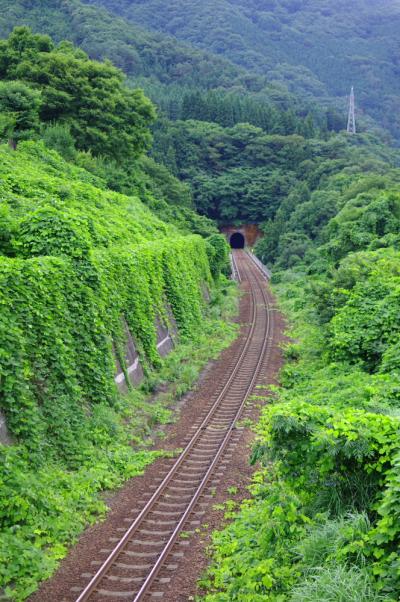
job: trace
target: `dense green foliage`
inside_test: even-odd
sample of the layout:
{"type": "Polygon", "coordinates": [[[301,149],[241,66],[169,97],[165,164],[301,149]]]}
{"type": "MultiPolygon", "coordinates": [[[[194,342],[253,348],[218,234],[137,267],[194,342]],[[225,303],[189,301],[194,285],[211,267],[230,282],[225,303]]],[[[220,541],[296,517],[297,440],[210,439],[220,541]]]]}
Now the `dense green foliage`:
{"type": "Polygon", "coordinates": [[[296,135],[291,136],[267,135],[262,129],[246,124],[239,124],[231,128],[227,128],[214,124],[195,121],[180,121],[168,125],[157,137],[153,152],[157,160],[174,158],[170,166],[178,176],[191,182],[196,208],[201,212],[214,218],[229,222],[236,219],[252,222],[256,222],[274,216],[277,207],[289,190],[296,177],[294,169],[307,157],[306,141],[303,137],[296,135]]]}
{"type": "MultiPolygon", "coordinates": [[[[155,138],[153,157],[187,184],[186,189],[162,172],[161,168],[147,162],[145,172],[150,173],[150,188],[158,200],[181,205],[192,195],[196,208],[203,214],[224,221],[244,220],[257,221],[272,218],[282,199],[303,175],[302,161],[329,150],[312,149],[309,141],[342,129],[345,125],[344,118],[331,107],[327,110],[318,106],[299,102],[282,85],[272,84],[267,78],[244,71],[212,55],[181,46],[165,36],[137,30],[136,26],[97,9],[75,2],[62,3],[56,8],[45,3],[41,11],[16,4],[12,10],[9,6],[3,8],[6,32],[11,24],[24,22],[52,34],[59,40],[64,37],[77,42],[95,58],[109,56],[127,71],[133,85],[141,84],[156,103],[162,116],[153,129],[155,138]],[[134,45],[137,59],[125,63],[120,56],[126,44],[134,45]],[[159,183],[168,179],[170,183],[167,198],[159,183]],[[106,43],[99,48],[99,29],[106,43]],[[63,14],[62,27],[59,16],[63,14]]],[[[113,145],[112,160],[103,161],[98,157],[80,157],[78,163],[106,179],[108,185],[121,192],[137,191],[137,186],[143,186],[143,170],[131,162],[135,152],[128,153],[129,162],[125,161],[123,146],[115,153],[113,145]]],[[[88,149],[97,156],[101,147],[96,138],[80,137],[74,118],[56,115],[63,123],[47,127],[44,132],[46,142],[69,159],[74,156],[74,147],[88,149]]],[[[72,67],[67,60],[67,77],[73,77],[75,64],[83,60],[79,52],[62,43],[50,52],[51,56],[71,52],[75,58],[72,67]]],[[[84,60],[83,67],[96,65],[96,71],[121,76],[111,68],[84,60]]],[[[56,87],[56,98],[64,93],[59,81],[51,77],[51,90],[56,87]]],[[[47,99],[48,85],[42,89],[42,96],[47,99]]],[[[46,65],[40,56],[40,68],[46,70],[46,65]]],[[[203,225],[199,224],[195,231],[203,233],[203,225]]],[[[23,73],[27,70],[19,65],[17,70],[23,73]]],[[[114,131],[114,122],[110,119],[110,130],[114,131]]],[[[163,211],[163,218],[168,220],[168,211],[163,211]]],[[[136,104],[139,111],[141,104],[137,97],[136,104]]],[[[15,32],[8,43],[12,45],[15,32]]],[[[118,104],[113,110],[120,113],[118,104]]],[[[102,152],[111,155],[106,147],[102,152]]],[[[156,205],[164,209],[163,202],[156,205]]],[[[89,94],[86,102],[92,102],[89,94]]],[[[108,145],[114,144],[110,138],[108,145]]]]}
{"type": "MultiPolygon", "coordinates": [[[[345,101],[336,99],[347,93],[351,84],[356,84],[361,106],[388,127],[387,117],[395,106],[398,89],[396,73],[394,33],[397,27],[398,15],[393,1],[375,6],[365,0],[357,0],[351,7],[351,19],[343,20],[344,7],[340,2],[333,6],[314,1],[301,4],[286,0],[253,4],[223,0],[214,3],[178,1],[167,6],[156,0],[148,2],[102,0],[61,2],[44,0],[39,5],[18,0],[11,4],[5,0],[0,3],[0,33],[5,37],[15,25],[27,24],[36,31],[49,34],[57,41],[68,39],[80,46],[94,59],[108,58],[137,82],[138,78],[163,107],[173,99],[178,101],[172,111],[180,113],[184,86],[188,96],[202,97],[206,90],[230,91],[246,95],[245,104],[258,94],[262,103],[276,104],[280,107],[300,106],[297,96],[312,102],[314,111],[321,113],[320,100],[329,107],[329,120],[344,125],[345,101]],[[382,84],[382,72],[385,98],[383,104],[377,80],[382,84]],[[377,55],[381,59],[374,64],[373,59],[377,55]]],[[[254,121],[246,117],[243,121],[254,121]]]]}
{"type": "Polygon", "coordinates": [[[37,582],[50,574],[71,543],[88,523],[106,510],[97,493],[141,472],[157,455],[145,449],[139,434],[150,423],[165,419],[165,410],[157,404],[153,407],[144,403],[143,393],[134,391],[122,398],[115,385],[116,357],[126,373],[126,325],[134,338],[144,370],[149,376],[163,366],[157,350],[156,319],[169,324],[168,305],[178,326],[180,341],[188,341],[189,353],[203,362],[209,357],[211,332],[221,339],[211,353],[221,348],[232,335],[213,314],[205,318],[204,287],[214,288],[210,267],[215,281],[226,266],[226,244],[216,233],[208,242],[198,236],[182,234],[182,230],[161,221],[139,199],[108,190],[102,180],[65,160],[39,142],[21,142],[15,152],[5,145],[0,148],[1,200],[0,285],[0,406],[15,444],[1,448],[1,490],[0,583],[14,600],[22,600],[36,588],[37,582]],[[200,350],[196,354],[191,346],[193,339],[200,350]]]}
{"type": "MultiPolygon", "coordinates": [[[[374,174],[388,171],[389,166],[398,164],[397,152],[378,144],[376,139],[363,135],[354,140],[341,134],[329,136],[327,140],[308,137],[319,133],[311,127],[307,133],[307,121],[301,120],[290,113],[281,113],[268,132],[251,124],[240,124],[227,128],[217,124],[190,120],[158,123],[153,150],[156,160],[164,163],[180,178],[190,183],[196,208],[202,213],[224,222],[244,221],[250,223],[265,222],[265,239],[264,258],[268,261],[275,260],[280,237],[291,234],[299,219],[304,223],[304,236],[320,236],[320,225],[337,211],[333,199],[322,191],[326,177],[338,172],[337,187],[341,186],[343,167],[374,174]],[[308,219],[317,221],[313,224],[305,223],[308,217],[299,213],[309,207],[308,212],[314,214],[308,219]],[[314,198],[312,207],[305,203],[314,198]]],[[[298,227],[295,236],[301,235],[298,227]]]]}
{"type": "Polygon", "coordinates": [[[26,138],[27,140],[39,130],[39,109],[41,102],[40,93],[21,82],[16,81],[8,82],[0,81],[0,109],[4,126],[3,127],[2,136],[12,137],[16,141],[26,138]]]}
{"type": "MultiPolygon", "coordinates": [[[[10,259],[3,258],[4,279],[1,289],[5,299],[4,304],[12,312],[15,331],[10,332],[10,316],[3,315],[7,337],[10,341],[10,365],[14,374],[11,384],[9,375],[1,396],[6,408],[10,399],[10,420],[12,425],[14,407],[18,423],[29,429],[30,441],[34,434],[32,425],[23,420],[22,407],[31,408],[31,398],[42,399],[38,406],[49,403],[63,391],[68,396],[72,414],[81,422],[72,406],[71,395],[80,404],[84,399],[111,401],[113,395],[112,376],[114,369],[110,346],[110,340],[118,341],[122,336],[120,319],[124,315],[141,349],[153,364],[157,358],[154,321],[157,312],[162,316],[165,293],[170,302],[182,331],[188,333],[200,318],[201,298],[201,283],[209,280],[204,243],[195,239],[191,242],[170,231],[135,199],[101,191],[87,182],[79,182],[79,171],[68,168],[66,174],[62,174],[62,162],[42,152],[51,166],[30,164],[28,159],[36,149],[28,146],[16,155],[2,157],[3,199],[9,198],[9,223],[8,242],[10,259]],[[197,273],[186,263],[178,282],[174,284],[170,279],[172,265],[181,263],[180,257],[193,262],[197,273]],[[47,322],[52,311],[59,312],[48,325],[49,330],[38,320],[34,329],[35,316],[46,316],[47,322]],[[33,374],[37,389],[31,383],[27,390],[23,383],[32,379],[33,374]],[[60,341],[60,349],[48,349],[51,341],[55,344],[60,341]],[[32,353],[26,357],[26,349],[41,353],[37,359],[32,353]],[[57,362],[57,370],[47,363],[50,357],[57,362]],[[23,327],[24,321],[32,324],[29,330],[23,327]],[[24,289],[24,282],[30,282],[28,290],[24,289]],[[85,350],[83,357],[78,352],[79,348],[85,350]],[[53,256],[48,261],[41,256],[53,256]],[[20,373],[16,359],[20,358],[20,373]],[[22,313],[18,320],[18,306],[22,313]],[[26,335],[34,338],[26,342],[26,335]],[[104,297],[104,307],[99,301],[104,297]]],[[[37,437],[43,445],[43,434],[37,437]]]]}
{"type": "Polygon", "coordinates": [[[25,27],[17,27],[8,39],[0,42],[0,135],[4,140],[8,138],[14,147],[20,140],[43,139],[47,147],[56,150],[66,159],[84,168],[103,180],[105,185],[119,192],[139,195],[165,221],[170,222],[186,231],[208,236],[216,231],[211,221],[200,217],[193,211],[191,190],[188,185],[181,182],[163,165],[142,154],[148,147],[152,138],[149,128],[155,117],[154,107],[140,90],[132,90],[126,86],[123,74],[109,63],[105,64],[90,60],[84,52],[65,42],[57,46],[46,36],[35,34],[25,27]]]}
{"type": "Polygon", "coordinates": [[[314,144],[315,158],[313,163],[306,161],[302,166],[302,181],[298,182],[278,209],[273,219],[263,223],[265,238],[258,244],[257,253],[266,263],[275,264],[278,269],[290,267],[305,260],[311,267],[315,259],[315,272],[327,269],[326,261],[336,264],[350,252],[388,246],[395,244],[398,232],[398,211],[396,199],[396,186],[400,178],[398,168],[398,153],[387,147],[376,144],[376,140],[360,135],[356,139],[340,136],[333,137],[324,147],[320,143],[314,144]],[[317,247],[321,247],[321,253],[317,253],[317,247]],[[388,194],[384,191],[394,189],[388,194]]]}
{"type": "MultiPolygon", "coordinates": [[[[7,0],[0,2],[0,32],[4,37],[17,25],[28,25],[38,32],[48,34],[58,42],[67,39],[80,46],[94,59],[102,60],[109,59],[131,77],[142,77],[154,82],[169,84],[179,81],[183,84],[202,88],[224,86],[231,87],[233,82],[240,84],[240,78],[247,73],[226,60],[198,50],[171,37],[151,32],[134,24],[118,18],[105,11],[76,0],[67,2],[43,0],[39,5],[18,0],[11,5],[7,0]]],[[[241,85],[247,85],[244,80],[241,85]]]]}
{"type": "Polygon", "coordinates": [[[176,393],[184,392],[211,353],[210,337],[218,351],[232,335],[218,320],[229,251],[209,217],[225,222],[260,222],[265,234],[255,252],[273,268],[276,290],[295,327],[275,403],[264,410],[252,459],[261,463],[250,500],[228,528],[214,537],[214,561],[205,580],[208,602],[320,602],[394,602],[400,591],[398,553],[400,534],[398,493],[400,349],[400,209],[398,153],[382,144],[382,133],[344,136],[345,94],[352,83],[365,112],[360,120],[361,130],[376,128],[376,121],[398,136],[398,119],[386,120],[399,98],[395,44],[399,15],[394,3],[358,0],[352,4],[292,0],[173,2],[123,0],[0,2],[0,32],[7,36],[15,24],[20,26],[0,46],[0,137],[11,144],[0,147],[0,405],[15,444],[1,448],[0,543],[0,584],[14,600],[22,600],[49,574],[85,525],[106,510],[97,493],[139,473],[155,457],[142,442],[153,424],[169,419],[163,404],[148,407],[142,391],[130,389],[127,396],[120,396],[114,382],[116,358],[126,373],[125,349],[128,326],[137,346],[150,389],[159,378],[178,381],[176,393]],[[164,364],[156,350],[156,320],[170,324],[170,307],[185,349],[164,364]],[[153,105],[137,87],[143,87],[158,107],[158,119],[153,105]],[[211,290],[211,307],[206,309],[205,289],[211,290]],[[191,356],[192,363],[181,370],[181,359],[191,356]],[[135,23],[160,31],[153,33],[135,23]]]}
{"type": "Polygon", "coordinates": [[[275,290],[294,327],[285,350],[287,363],[281,374],[281,388],[274,388],[274,403],[265,407],[258,429],[258,440],[252,460],[261,462],[262,469],[257,474],[252,496],[230,526],[214,536],[214,559],[204,584],[210,592],[204,597],[207,602],[272,600],[279,602],[397,601],[400,589],[398,557],[400,534],[398,486],[399,451],[400,317],[400,219],[399,170],[378,159],[383,149],[360,136],[352,141],[357,145],[343,153],[341,137],[328,142],[339,150],[335,159],[321,153],[315,166],[282,202],[274,218],[265,224],[266,237],[255,247],[258,255],[274,267],[275,290]]]}
{"type": "Polygon", "coordinates": [[[109,63],[96,63],[67,42],[56,45],[46,36],[33,34],[26,28],[17,28],[8,39],[0,42],[0,84],[1,136],[13,143],[0,146],[0,408],[13,443],[0,449],[0,587],[8,599],[23,600],[52,572],[84,527],[105,514],[106,506],[99,494],[138,474],[158,455],[147,448],[146,439],[158,424],[169,419],[170,413],[162,403],[146,403],[146,388],[155,388],[158,378],[176,382],[175,398],[185,392],[195,379],[201,366],[234,336],[219,318],[225,287],[221,272],[227,270],[227,246],[210,220],[193,212],[191,191],[165,168],[143,154],[152,139],[149,127],[155,115],[153,106],[140,91],[127,89],[122,73],[109,63]],[[127,376],[126,354],[127,328],[134,338],[146,379],[141,391],[128,386],[128,395],[122,396],[115,385],[116,360],[127,376]],[[172,318],[178,327],[180,347],[165,363],[157,351],[157,321],[169,325],[172,318]],[[212,308],[206,309],[205,289],[213,296],[212,308]]]}
{"type": "MultiPolygon", "coordinates": [[[[173,35],[200,48],[209,50],[252,72],[265,75],[272,84],[284,86],[297,95],[326,102],[327,97],[342,98],[348,94],[351,85],[355,85],[360,106],[377,120],[395,136],[399,137],[399,122],[395,107],[398,103],[400,94],[397,59],[398,50],[397,33],[400,22],[400,13],[396,0],[356,0],[352,2],[321,0],[217,0],[200,2],[184,0],[177,0],[167,5],[159,0],[91,0],[91,4],[101,5],[130,21],[173,35]]],[[[345,112],[345,100],[336,100],[337,108],[345,112]]]]}
{"type": "Polygon", "coordinates": [[[96,155],[113,156],[117,161],[128,155],[132,160],[150,145],[149,125],[154,118],[154,109],[140,90],[130,90],[124,86],[122,73],[110,64],[91,61],[83,52],[66,43],[57,48],[47,36],[34,35],[25,27],[15,29],[8,39],[0,44],[0,77],[3,81],[0,96],[0,106],[3,110],[16,115],[16,131],[37,129],[40,120],[44,123],[55,121],[68,124],[77,146],[80,150],[90,150],[96,155]],[[29,84],[30,88],[23,87],[19,81],[29,84]],[[6,81],[11,81],[8,87],[6,81]]]}

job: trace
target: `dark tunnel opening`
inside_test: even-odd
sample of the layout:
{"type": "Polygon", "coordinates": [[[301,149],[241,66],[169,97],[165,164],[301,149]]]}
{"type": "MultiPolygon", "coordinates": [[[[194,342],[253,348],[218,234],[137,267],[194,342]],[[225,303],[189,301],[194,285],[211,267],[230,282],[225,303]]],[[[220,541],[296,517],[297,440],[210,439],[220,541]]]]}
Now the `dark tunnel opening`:
{"type": "Polygon", "coordinates": [[[236,232],[230,236],[230,244],[231,248],[236,249],[244,249],[245,245],[245,239],[243,235],[239,232],[236,232]]]}

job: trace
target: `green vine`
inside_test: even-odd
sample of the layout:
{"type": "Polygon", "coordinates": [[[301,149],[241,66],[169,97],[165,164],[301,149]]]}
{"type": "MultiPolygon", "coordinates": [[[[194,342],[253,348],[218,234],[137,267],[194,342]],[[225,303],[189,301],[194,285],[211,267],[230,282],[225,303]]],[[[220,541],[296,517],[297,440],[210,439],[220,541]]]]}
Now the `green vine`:
{"type": "MultiPolygon", "coordinates": [[[[226,251],[224,241],[211,243],[197,235],[184,235],[177,227],[163,223],[137,199],[108,191],[100,180],[65,162],[55,152],[47,151],[42,144],[22,143],[14,154],[6,146],[0,147],[0,406],[15,444],[0,449],[0,586],[12,600],[24,600],[37,586],[37,581],[52,574],[59,559],[66,554],[65,544],[74,540],[86,524],[105,512],[105,504],[98,499],[97,492],[114,487],[139,472],[158,455],[145,448],[135,429],[141,422],[135,401],[145,394],[131,388],[127,396],[121,396],[115,383],[116,359],[127,374],[125,359],[128,326],[150,384],[156,370],[165,365],[157,350],[157,323],[176,322],[179,339],[187,344],[197,338],[206,314],[205,288],[212,292],[226,251]],[[140,445],[135,452],[132,440],[140,445]],[[209,266],[213,260],[213,277],[209,266]]],[[[141,412],[157,423],[160,410],[142,402],[141,412]]]]}
{"type": "Polygon", "coordinates": [[[5,159],[3,189],[9,216],[12,256],[0,256],[0,332],[2,343],[0,362],[0,406],[5,412],[10,431],[39,457],[47,446],[58,457],[74,462],[81,445],[86,415],[95,404],[106,402],[112,407],[116,399],[114,348],[124,370],[125,332],[121,325],[124,319],[138,348],[142,364],[148,370],[161,364],[157,346],[157,319],[168,325],[167,304],[171,308],[181,337],[190,337],[199,325],[204,309],[203,288],[212,284],[209,263],[210,245],[199,236],[182,236],[176,229],[161,222],[136,199],[103,190],[86,181],[87,173],[64,163],[53,151],[45,153],[40,144],[25,143],[11,165],[7,149],[2,150],[5,159]],[[27,173],[33,175],[29,190],[25,185],[27,173]],[[10,195],[17,189],[18,193],[12,205],[10,195]],[[64,194],[68,178],[69,194],[64,194]]]}

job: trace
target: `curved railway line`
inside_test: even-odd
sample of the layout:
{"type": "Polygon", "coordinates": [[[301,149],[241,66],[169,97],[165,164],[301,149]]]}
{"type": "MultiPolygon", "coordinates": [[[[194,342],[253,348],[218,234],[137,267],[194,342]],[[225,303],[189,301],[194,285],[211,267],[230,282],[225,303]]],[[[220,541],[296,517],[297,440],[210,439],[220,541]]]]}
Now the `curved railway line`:
{"type": "Polygon", "coordinates": [[[266,283],[267,277],[246,251],[235,251],[233,257],[234,266],[242,288],[249,297],[249,321],[246,325],[241,349],[237,357],[233,358],[232,369],[221,382],[215,384],[215,396],[205,404],[205,414],[198,424],[193,425],[188,443],[159,485],[155,485],[155,491],[119,540],[111,550],[99,550],[99,556],[106,554],[106,558],[92,562],[99,567],[95,575],[87,575],[90,580],[75,602],[114,602],[120,600],[138,602],[163,599],[163,588],[170,580],[165,574],[179,569],[179,559],[185,554],[182,550],[190,541],[182,539],[201,523],[201,518],[212,497],[210,489],[222,473],[227,454],[233,449],[241,431],[239,421],[244,415],[249,398],[259,383],[269,359],[274,326],[273,313],[266,283]]]}

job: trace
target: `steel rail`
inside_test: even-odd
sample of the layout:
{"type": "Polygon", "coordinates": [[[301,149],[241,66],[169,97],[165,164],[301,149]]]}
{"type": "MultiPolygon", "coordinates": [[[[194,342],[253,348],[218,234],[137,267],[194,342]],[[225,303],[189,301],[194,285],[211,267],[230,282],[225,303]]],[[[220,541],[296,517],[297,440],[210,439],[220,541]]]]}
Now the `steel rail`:
{"type": "MultiPolygon", "coordinates": [[[[252,287],[251,292],[253,301],[251,327],[248,333],[242,351],[230,376],[202,423],[188,444],[155,492],[116,546],[76,600],[76,602],[86,602],[94,592],[128,542],[143,520],[151,510],[152,506],[158,501],[161,495],[191,451],[220,404],[242,364],[252,340],[256,327],[256,308],[255,291],[252,287]]],[[[253,387],[263,360],[268,341],[265,336],[261,353],[250,384],[241,404],[232,421],[212,463],[183,515],[148,577],[133,602],[137,602],[142,599],[149,584],[153,581],[170,549],[174,544],[181,527],[197,502],[216,464],[221,457],[235,427],[236,422],[253,387]]],[[[271,317],[267,313],[266,328],[266,334],[268,331],[271,317]]],[[[268,300],[264,291],[261,286],[263,296],[268,306],[268,300]]],[[[241,277],[235,257],[239,278],[241,277]]],[[[252,266],[257,265],[252,260],[252,266]]]]}
{"type": "MultiPolygon", "coordinates": [[[[261,352],[250,383],[243,398],[242,402],[231,422],[231,424],[213,460],[193,497],[171,536],[138,593],[136,595],[132,602],[141,602],[157,576],[171,550],[175,544],[181,530],[192,511],[205,488],[209,479],[218,463],[221,459],[237,422],[241,415],[244,407],[255,386],[268,344],[268,335],[271,319],[268,311],[265,329],[265,335],[261,352]]],[[[263,297],[266,302],[266,308],[270,305],[266,294],[261,286],[263,297]]]]}

